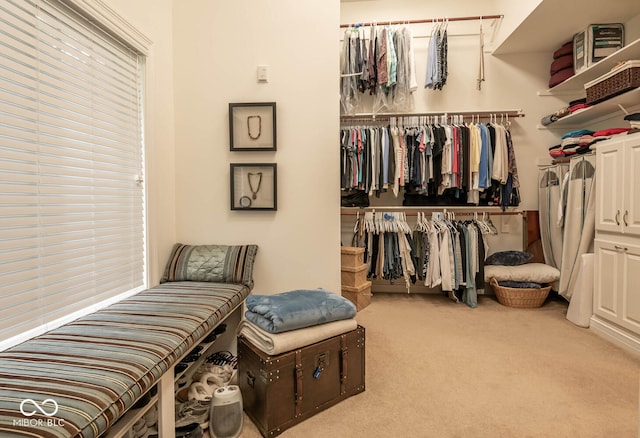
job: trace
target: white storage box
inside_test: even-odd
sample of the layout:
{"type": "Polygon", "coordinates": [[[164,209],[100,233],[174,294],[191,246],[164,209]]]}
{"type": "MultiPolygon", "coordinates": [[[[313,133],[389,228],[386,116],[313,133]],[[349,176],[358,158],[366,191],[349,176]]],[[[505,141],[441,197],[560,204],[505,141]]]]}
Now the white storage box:
{"type": "Polygon", "coordinates": [[[573,42],[574,70],[577,74],[606,57],[610,55],[624,46],[624,25],[619,23],[611,24],[593,24],[589,26],[585,30],[574,35],[573,42]]]}

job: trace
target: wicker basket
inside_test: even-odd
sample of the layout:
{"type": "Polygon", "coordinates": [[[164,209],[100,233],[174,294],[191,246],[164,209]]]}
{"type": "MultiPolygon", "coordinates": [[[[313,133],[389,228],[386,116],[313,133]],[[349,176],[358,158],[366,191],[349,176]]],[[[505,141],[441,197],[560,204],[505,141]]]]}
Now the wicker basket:
{"type": "Polygon", "coordinates": [[[602,76],[593,81],[586,83],[584,86],[586,90],[586,102],[589,104],[595,104],[613,97],[635,88],[640,87],[640,61],[634,60],[632,61],[627,61],[625,65],[602,76]]]}
{"type": "Polygon", "coordinates": [[[548,295],[551,288],[550,286],[539,288],[512,288],[500,286],[495,278],[491,278],[490,283],[494,290],[497,298],[500,303],[506,306],[518,308],[536,308],[542,306],[548,295]]]}

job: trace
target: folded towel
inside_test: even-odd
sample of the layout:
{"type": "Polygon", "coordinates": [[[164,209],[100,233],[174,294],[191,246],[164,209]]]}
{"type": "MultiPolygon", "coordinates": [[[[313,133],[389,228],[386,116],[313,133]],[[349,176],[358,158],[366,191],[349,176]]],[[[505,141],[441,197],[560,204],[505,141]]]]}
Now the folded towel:
{"type": "Polygon", "coordinates": [[[564,55],[557,58],[553,61],[550,67],[550,75],[552,76],[561,70],[568,68],[573,68],[573,54],[567,54],[569,55],[564,55]]]}
{"type": "Polygon", "coordinates": [[[553,58],[556,59],[561,58],[559,57],[571,54],[573,54],[573,40],[571,41],[565,42],[562,46],[553,53],[553,58]]]}
{"type": "Polygon", "coordinates": [[[557,85],[563,82],[574,75],[574,67],[569,67],[560,70],[551,76],[549,80],[549,88],[552,88],[557,85]]]}
{"type": "Polygon", "coordinates": [[[356,306],[350,301],[335,293],[320,289],[314,290],[297,290],[271,295],[251,295],[246,299],[247,310],[244,314],[246,318],[264,330],[271,333],[277,333],[354,317],[357,312],[356,306]]]}
{"type": "Polygon", "coordinates": [[[308,327],[281,333],[270,333],[263,330],[256,325],[248,321],[244,320],[239,324],[237,332],[239,336],[243,336],[247,339],[255,346],[262,351],[270,355],[276,355],[318,342],[357,329],[357,323],[355,319],[351,318],[308,327]]]}

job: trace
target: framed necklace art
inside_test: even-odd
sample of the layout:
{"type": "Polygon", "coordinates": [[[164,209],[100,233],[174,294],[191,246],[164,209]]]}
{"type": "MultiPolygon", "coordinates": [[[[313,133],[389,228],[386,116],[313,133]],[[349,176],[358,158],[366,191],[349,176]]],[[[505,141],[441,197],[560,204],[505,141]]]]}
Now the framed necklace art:
{"type": "Polygon", "coordinates": [[[264,103],[229,103],[229,117],[230,151],[276,151],[276,102],[266,102],[264,103]]]}
{"type": "Polygon", "coordinates": [[[230,190],[231,210],[269,210],[273,211],[277,210],[277,163],[230,163],[230,190]]]}

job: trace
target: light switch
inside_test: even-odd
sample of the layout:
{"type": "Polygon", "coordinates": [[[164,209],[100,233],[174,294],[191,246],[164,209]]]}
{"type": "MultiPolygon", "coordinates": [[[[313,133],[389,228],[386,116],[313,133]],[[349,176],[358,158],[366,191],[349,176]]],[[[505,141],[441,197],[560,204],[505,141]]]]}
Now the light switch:
{"type": "Polygon", "coordinates": [[[260,82],[264,83],[268,82],[268,67],[265,65],[259,65],[257,68],[257,78],[258,82],[260,82]]]}

